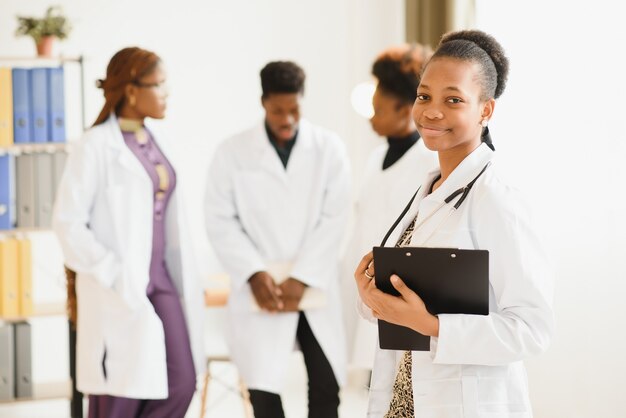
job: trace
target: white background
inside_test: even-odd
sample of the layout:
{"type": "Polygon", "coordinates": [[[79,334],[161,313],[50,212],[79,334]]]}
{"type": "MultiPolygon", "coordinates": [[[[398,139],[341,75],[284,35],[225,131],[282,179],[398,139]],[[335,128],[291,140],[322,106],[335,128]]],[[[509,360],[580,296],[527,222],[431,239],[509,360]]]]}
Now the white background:
{"type": "MultiPolygon", "coordinates": [[[[558,326],[553,346],[545,355],[528,361],[531,393],[537,418],[624,417],[626,303],[626,221],[624,216],[626,137],[623,44],[626,34],[617,3],[604,0],[592,2],[531,0],[523,2],[477,0],[477,27],[494,34],[506,48],[512,64],[509,85],[497,106],[491,129],[505,175],[528,194],[534,206],[538,226],[553,259],[557,280],[556,311],[558,326]]],[[[305,116],[339,133],[347,143],[357,175],[367,153],[377,142],[367,123],[351,110],[349,98],[353,85],[368,80],[371,61],[383,47],[402,41],[404,31],[403,0],[328,0],[306,1],[282,0],[162,1],[76,0],[60,2],[75,26],[70,38],[60,46],[64,53],[86,55],[87,120],[93,121],[103,101],[92,81],[103,77],[108,59],[122,47],[136,45],[156,51],[167,64],[171,91],[168,121],[187,163],[177,169],[192,178],[185,189],[201,267],[208,274],[219,270],[204,236],[200,210],[206,166],[216,145],[224,138],[261,118],[259,70],[268,60],[291,59],[301,64],[307,73],[305,116]]],[[[53,353],[65,351],[64,321],[52,319],[35,321],[35,381],[53,380],[64,375],[68,363],[51,360],[53,353]]],[[[0,56],[35,54],[30,38],[14,38],[15,14],[42,14],[48,3],[38,0],[0,0],[0,56]]],[[[55,268],[59,255],[45,252],[37,259],[35,297],[42,301],[63,297],[63,282],[55,268]]],[[[68,110],[70,120],[77,112],[75,102],[68,110]]]]}
{"type": "Polygon", "coordinates": [[[478,5],[477,26],[497,36],[507,50],[512,64],[509,85],[497,106],[492,129],[499,156],[506,160],[510,177],[532,197],[539,226],[553,257],[557,278],[556,308],[557,333],[549,353],[528,362],[532,397],[537,417],[560,417],[625,417],[624,399],[626,392],[623,377],[626,373],[626,303],[626,219],[624,215],[626,170],[626,126],[624,122],[626,87],[624,83],[623,41],[626,37],[623,14],[615,3],[608,1],[532,1],[518,2],[479,0],[478,5]]]}

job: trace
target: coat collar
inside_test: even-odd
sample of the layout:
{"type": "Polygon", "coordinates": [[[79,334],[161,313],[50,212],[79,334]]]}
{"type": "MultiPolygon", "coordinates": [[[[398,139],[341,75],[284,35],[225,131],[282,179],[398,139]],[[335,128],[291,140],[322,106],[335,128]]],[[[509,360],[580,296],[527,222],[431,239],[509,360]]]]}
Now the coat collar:
{"type": "Polygon", "coordinates": [[[298,161],[304,150],[310,149],[314,142],[312,125],[306,119],[300,119],[297,140],[292,150],[287,168],[285,169],[276,151],[272,145],[265,129],[265,120],[260,121],[251,131],[250,134],[251,147],[258,153],[258,161],[260,168],[272,173],[286,183],[288,179],[288,173],[293,170],[292,167],[299,165],[298,161]]]}
{"type": "Polygon", "coordinates": [[[482,143],[478,147],[463,160],[453,171],[449,176],[435,191],[428,195],[428,192],[434,179],[441,174],[439,168],[429,173],[426,180],[422,185],[420,192],[421,197],[438,202],[442,202],[453,193],[460,188],[464,187],[474,179],[478,175],[485,165],[493,160],[494,156],[494,152],[486,144],[482,143]]]}
{"type": "MultiPolygon", "coordinates": [[[[253,139],[253,146],[258,150],[264,152],[270,151],[276,153],[268,137],[265,127],[265,121],[261,120],[252,130],[251,135],[253,139]]],[[[296,143],[293,148],[292,152],[297,149],[310,148],[313,144],[312,125],[305,119],[301,119],[299,123],[298,134],[296,143]]]]}
{"type": "MultiPolygon", "coordinates": [[[[145,170],[137,158],[127,146],[122,135],[121,129],[118,122],[117,116],[113,112],[104,124],[104,125],[104,126],[110,139],[107,143],[110,147],[119,152],[118,161],[121,165],[138,174],[146,176],[145,170]]],[[[168,152],[166,144],[162,143],[160,136],[155,134],[153,127],[150,121],[146,120],[145,124],[147,129],[151,132],[155,141],[163,153],[167,156],[168,152]]]]}
{"type": "MultiPolygon", "coordinates": [[[[419,211],[424,216],[436,210],[444,202],[447,197],[460,188],[464,187],[476,177],[488,162],[493,161],[494,153],[486,144],[481,144],[460,163],[441,186],[432,193],[428,194],[431,184],[440,173],[440,169],[438,168],[430,172],[421,186],[417,195],[406,214],[398,225],[389,237],[386,244],[395,243],[400,235],[408,226],[419,211]]],[[[449,205],[453,205],[457,198],[449,205]]]]}

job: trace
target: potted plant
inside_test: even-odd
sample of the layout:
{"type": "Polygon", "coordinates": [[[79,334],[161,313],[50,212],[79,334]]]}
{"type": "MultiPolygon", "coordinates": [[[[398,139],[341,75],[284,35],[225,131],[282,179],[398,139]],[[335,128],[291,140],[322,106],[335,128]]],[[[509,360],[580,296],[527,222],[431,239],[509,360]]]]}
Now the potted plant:
{"type": "Polygon", "coordinates": [[[66,18],[62,13],[61,8],[57,6],[53,6],[48,8],[43,18],[17,16],[18,22],[18,27],[15,33],[18,36],[31,36],[36,43],[38,56],[51,57],[57,39],[65,39],[72,28],[66,18]]]}

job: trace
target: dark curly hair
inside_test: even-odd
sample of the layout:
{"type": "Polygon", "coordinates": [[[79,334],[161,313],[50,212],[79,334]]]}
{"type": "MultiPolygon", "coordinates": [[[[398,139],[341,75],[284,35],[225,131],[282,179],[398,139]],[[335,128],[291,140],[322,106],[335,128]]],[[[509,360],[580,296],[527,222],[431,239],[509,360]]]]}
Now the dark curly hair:
{"type": "Polygon", "coordinates": [[[432,58],[443,57],[449,57],[478,63],[481,68],[481,81],[483,92],[483,100],[500,97],[506,86],[509,69],[509,61],[501,45],[490,35],[484,32],[477,30],[464,30],[444,34],[432,58]]]}
{"type": "Polygon", "coordinates": [[[304,93],[304,88],[305,74],[302,68],[293,62],[289,61],[275,61],[269,63],[262,69],[260,73],[262,89],[262,97],[264,98],[273,93],[304,93]]]}
{"type": "Polygon", "coordinates": [[[384,92],[396,98],[403,104],[413,104],[416,98],[416,92],[419,82],[420,75],[425,62],[429,59],[432,54],[432,50],[428,47],[423,46],[419,44],[403,44],[403,45],[391,47],[382,52],[377,58],[372,67],[372,73],[376,78],[378,82],[378,87],[384,92]]]}

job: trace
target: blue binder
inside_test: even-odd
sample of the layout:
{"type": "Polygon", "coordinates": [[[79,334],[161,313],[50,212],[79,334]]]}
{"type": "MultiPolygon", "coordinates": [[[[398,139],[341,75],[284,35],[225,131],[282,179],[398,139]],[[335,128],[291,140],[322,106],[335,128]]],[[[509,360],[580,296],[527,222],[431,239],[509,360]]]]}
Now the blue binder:
{"type": "Polygon", "coordinates": [[[30,99],[31,111],[31,131],[32,135],[31,142],[39,143],[48,141],[48,76],[48,72],[46,68],[32,68],[30,71],[31,101],[30,99]]]}
{"type": "Polygon", "coordinates": [[[13,228],[14,218],[14,190],[13,181],[14,177],[12,167],[13,163],[12,156],[8,154],[0,155],[0,230],[5,230],[13,228]]]}
{"type": "Polygon", "coordinates": [[[65,142],[66,138],[65,107],[64,82],[64,71],[63,67],[57,67],[53,68],[48,68],[48,137],[49,142],[65,142]]]}
{"type": "Polygon", "coordinates": [[[12,73],[13,101],[14,143],[26,143],[30,141],[31,134],[29,129],[31,129],[29,104],[30,98],[30,74],[28,69],[22,68],[13,68],[12,73]]]}

